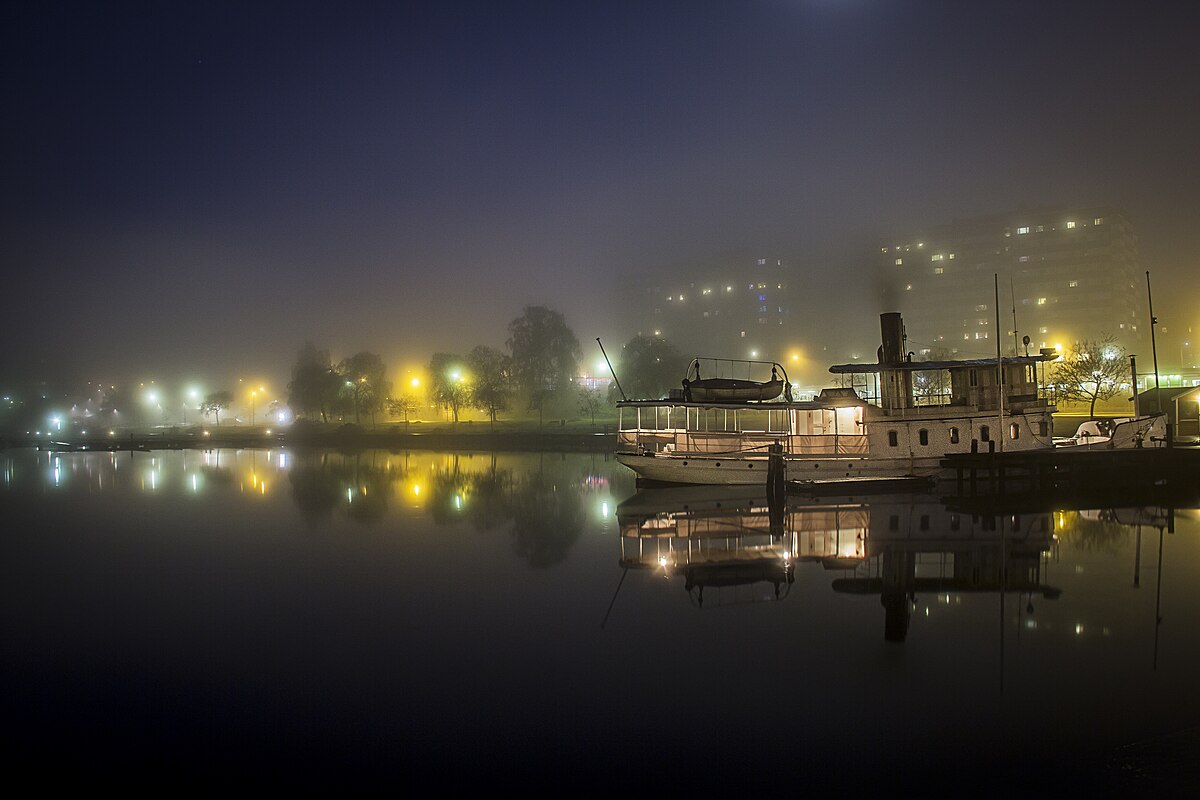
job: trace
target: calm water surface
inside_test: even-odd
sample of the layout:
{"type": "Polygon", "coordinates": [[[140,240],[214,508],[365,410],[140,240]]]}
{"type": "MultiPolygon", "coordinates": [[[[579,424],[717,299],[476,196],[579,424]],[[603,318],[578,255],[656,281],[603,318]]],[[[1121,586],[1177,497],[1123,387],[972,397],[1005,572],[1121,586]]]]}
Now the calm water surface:
{"type": "Polygon", "coordinates": [[[933,793],[1054,792],[1080,785],[1131,793],[1188,785],[1198,777],[1200,698],[1200,515],[1189,509],[1008,508],[996,515],[927,496],[795,498],[774,514],[754,498],[696,490],[637,491],[631,473],[602,455],[275,450],[120,453],[0,452],[4,758],[11,774],[183,787],[396,788],[431,778],[450,789],[546,784],[568,791],[669,789],[919,788],[933,793]]]}

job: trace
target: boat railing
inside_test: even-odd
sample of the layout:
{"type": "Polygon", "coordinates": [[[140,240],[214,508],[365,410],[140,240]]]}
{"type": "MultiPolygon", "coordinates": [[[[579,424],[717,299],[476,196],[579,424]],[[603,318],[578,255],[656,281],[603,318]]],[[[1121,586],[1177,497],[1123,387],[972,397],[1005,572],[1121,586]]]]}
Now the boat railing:
{"type": "Polygon", "coordinates": [[[789,455],[866,455],[869,450],[868,437],[864,435],[798,434],[790,436],[789,449],[789,455]]]}
{"type": "Polygon", "coordinates": [[[788,455],[864,455],[869,452],[868,437],[864,435],[834,434],[789,434],[782,432],[689,431],[682,429],[671,430],[657,429],[629,429],[618,431],[618,449],[629,452],[690,452],[708,454],[766,454],[772,445],[781,444],[788,455]]]}

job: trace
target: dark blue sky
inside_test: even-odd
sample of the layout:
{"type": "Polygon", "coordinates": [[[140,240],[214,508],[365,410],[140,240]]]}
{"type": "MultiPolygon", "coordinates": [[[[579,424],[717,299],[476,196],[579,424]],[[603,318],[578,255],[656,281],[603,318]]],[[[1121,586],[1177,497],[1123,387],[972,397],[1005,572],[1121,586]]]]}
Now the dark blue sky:
{"type": "Polygon", "coordinates": [[[744,250],[787,257],[814,291],[794,309],[816,343],[833,320],[859,320],[873,338],[877,306],[866,264],[881,237],[961,217],[1004,212],[1022,205],[1116,205],[1133,216],[1165,321],[1198,325],[1195,255],[1200,247],[1200,111],[1194,33],[1187,10],[1134,3],[768,1],[723,3],[48,3],[4,14],[3,241],[6,343],[0,378],[81,374],[98,378],[198,376],[212,383],[250,374],[282,379],[305,338],[345,355],[362,348],[379,352],[399,370],[435,351],[504,344],[506,323],[530,303],[561,309],[581,340],[629,338],[613,289],[626,277],[744,250]]]}

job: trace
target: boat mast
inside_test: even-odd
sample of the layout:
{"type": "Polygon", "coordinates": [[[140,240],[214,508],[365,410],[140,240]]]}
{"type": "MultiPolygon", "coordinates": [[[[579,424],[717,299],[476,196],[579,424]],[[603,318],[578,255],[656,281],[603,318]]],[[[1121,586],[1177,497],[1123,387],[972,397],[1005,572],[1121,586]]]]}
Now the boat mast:
{"type": "Polygon", "coordinates": [[[996,334],[997,384],[998,410],[998,426],[997,437],[999,441],[999,450],[1003,453],[1004,439],[1004,398],[1003,371],[1001,353],[1001,342],[999,334],[1000,316],[999,304],[998,273],[994,273],[994,278],[996,334]]]}
{"type": "Polygon", "coordinates": [[[1155,338],[1155,327],[1157,320],[1153,313],[1152,298],[1150,282],[1150,273],[1148,269],[1146,273],[1147,291],[1149,307],[1152,351],[1155,379],[1155,409],[1156,413],[1161,413],[1161,397],[1159,389],[1159,376],[1155,338]]]}

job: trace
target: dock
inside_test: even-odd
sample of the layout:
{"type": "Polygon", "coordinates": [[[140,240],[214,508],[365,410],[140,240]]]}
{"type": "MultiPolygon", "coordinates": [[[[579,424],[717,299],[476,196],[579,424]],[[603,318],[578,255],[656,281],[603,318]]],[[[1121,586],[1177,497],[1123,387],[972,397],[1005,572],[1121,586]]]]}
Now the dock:
{"type": "Polygon", "coordinates": [[[940,463],[942,468],[952,473],[958,496],[1006,494],[1012,492],[1078,491],[1110,487],[1115,489],[1163,487],[1181,488],[1200,485],[1200,449],[1188,447],[1114,449],[1096,448],[1065,448],[1012,452],[963,453],[947,455],[940,463]]]}

